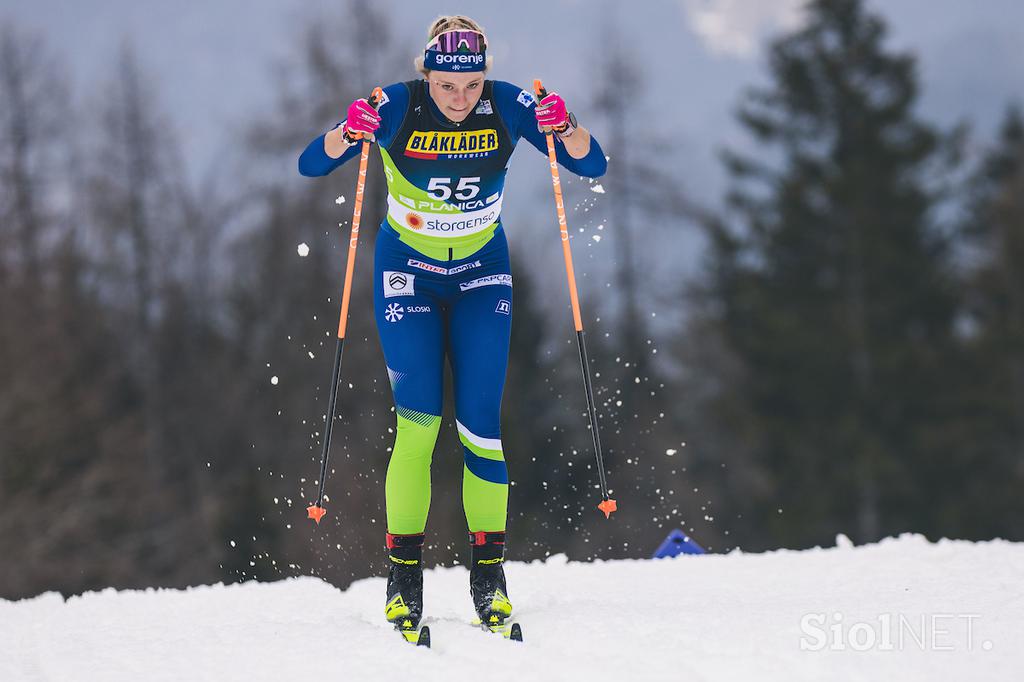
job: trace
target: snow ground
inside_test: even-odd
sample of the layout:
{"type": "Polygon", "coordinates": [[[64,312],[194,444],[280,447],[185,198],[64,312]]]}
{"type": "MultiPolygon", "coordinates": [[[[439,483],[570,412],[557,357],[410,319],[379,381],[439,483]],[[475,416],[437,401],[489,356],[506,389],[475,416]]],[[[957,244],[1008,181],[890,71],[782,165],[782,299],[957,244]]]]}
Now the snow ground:
{"type": "Polygon", "coordinates": [[[0,601],[0,680],[7,682],[233,681],[410,679],[415,680],[760,680],[1012,680],[1024,674],[1024,544],[999,541],[976,543],[944,540],[933,544],[918,536],[909,535],[855,548],[841,537],[837,548],[746,554],[687,556],[667,560],[569,563],[563,557],[507,567],[510,592],[527,641],[520,645],[470,628],[471,610],[465,568],[433,568],[425,577],[427,619],[435,643],[430,651],[403,643],[382,619],[384,580],[362,579],[343,592],[311,576],[278,582],[204,586],[184,590],[102,591],[64,600],[54,592],[18,602],[0,601]]]}

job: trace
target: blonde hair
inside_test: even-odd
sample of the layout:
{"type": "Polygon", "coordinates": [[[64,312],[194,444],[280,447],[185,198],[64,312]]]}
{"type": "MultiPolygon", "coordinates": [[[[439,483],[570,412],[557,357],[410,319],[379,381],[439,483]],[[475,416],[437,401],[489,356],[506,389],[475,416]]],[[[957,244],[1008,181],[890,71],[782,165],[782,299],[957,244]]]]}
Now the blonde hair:
{"type": "MultiPolygon", "coordinates": [[[[483,29],[475,20],[463,15],[441,15],[433,21],[427,33],[428,41],[447,31],[458,29],[464,29],[484,33],[483,29]]],[[[431,70],[424,68],[424,58],[422,54],[413,59],[415,70],[426,77],[431,70]]],[[[492,67],[493,56],[486,56],[484,74],[492,67]]]]}

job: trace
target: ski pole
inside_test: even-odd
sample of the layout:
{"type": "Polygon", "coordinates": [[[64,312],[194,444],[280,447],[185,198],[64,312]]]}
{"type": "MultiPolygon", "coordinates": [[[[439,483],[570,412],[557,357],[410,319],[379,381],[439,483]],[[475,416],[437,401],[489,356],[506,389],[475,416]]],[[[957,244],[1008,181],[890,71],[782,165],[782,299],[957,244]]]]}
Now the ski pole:
{"type": "MultiPolygon", "coordinates": [[[[362,133],[354,133],[355,138],[362,140],[360,161],[347,260],[338,331],[338,337],[331,381],[329,403],[324,433],[319,488],[316,502],[307,508],[308,517],[319,524],[326,511],[323,505],[324,490],[329,458],[329,452],[335,412],[351,290],[365,185],[370,142],[362,133]]],[[[368,101],[370,105],[376,107],[382,98],[383,92],[381,87],[375,88],[368,101]]]]}
{"type": "MultiPolygon", "coordinates": [[[[606,477],[598,429],[598,424],[583,327],[571,253],[567,224],[552,131],[547,131],[546,136],[547,148],[567,276],[571,304],[585,386],[590,423],[594,445],[602,500],[597,506],[608,518],[617,508],[616,501],[610,497],[606,477]]],[[[538,103],[547,93],[540,80],[536,79],[533,84],[538,103]]]]}

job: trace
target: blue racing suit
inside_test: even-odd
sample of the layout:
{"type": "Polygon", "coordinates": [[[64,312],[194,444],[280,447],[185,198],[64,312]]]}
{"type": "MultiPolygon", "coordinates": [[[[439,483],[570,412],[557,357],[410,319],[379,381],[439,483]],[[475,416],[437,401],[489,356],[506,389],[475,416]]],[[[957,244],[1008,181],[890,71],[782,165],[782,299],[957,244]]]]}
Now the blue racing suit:
{"type": "MultiPolygon", "coordinates": [[[[425,79],[388,85],[378,108],[382,122],[376,134],[388,184],[388,213],[376,238],[374,298],[375,316],[395,401],[398,431],[385,483],[388,533],[415,534],[424,532],[430,499],[430,463],[441,420],[444,360],[447,355],[453,374],[457,428],[464,452],[463,500],[469,531],[505,531],[509,480],[501,439],[499,415],[508,357],[512,307],[512,277],[501,215],[505,175],[515,144],[522,137],[546,155],[546,141],[536,124],[532,94],[503,81],[485,81],[477,108],[458,125],[443,116],[430,96],[425,79]]],[[[356,144],[336,160],[326,156],[322,135],[311,142],[298,160],[300,173],[309,176],[325,175],[360,153],[356,144]]],[[[592,137],[588,156],[574,160],[556,140],[557,161],[571,172],[590,177],[601,177],[608,165],[598,142],[592,137]]]]}

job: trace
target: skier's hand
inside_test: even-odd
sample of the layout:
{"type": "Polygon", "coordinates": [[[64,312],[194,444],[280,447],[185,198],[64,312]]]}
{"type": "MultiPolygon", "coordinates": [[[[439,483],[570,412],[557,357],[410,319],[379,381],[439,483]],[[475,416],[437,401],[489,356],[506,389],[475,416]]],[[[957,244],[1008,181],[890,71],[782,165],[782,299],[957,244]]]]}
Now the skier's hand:
{"type": "Polygon", "coordinates": [[[564,132],[569,125],[569,116],[565,101],[557,92],[551,92],[542,98],[535,108],[535,114],[539,129],[543,132],[564,132]]]}
{"type": "Polygon", "coordinates": [[[370,138],[379,127],[381,122],[381,117],[374,107],[363,97],[352,102],[348,109],[344,129],[344,135],[347,141],[351,143],[365,136],[370,138]]]}

